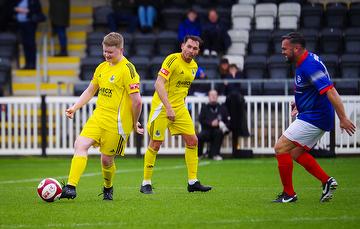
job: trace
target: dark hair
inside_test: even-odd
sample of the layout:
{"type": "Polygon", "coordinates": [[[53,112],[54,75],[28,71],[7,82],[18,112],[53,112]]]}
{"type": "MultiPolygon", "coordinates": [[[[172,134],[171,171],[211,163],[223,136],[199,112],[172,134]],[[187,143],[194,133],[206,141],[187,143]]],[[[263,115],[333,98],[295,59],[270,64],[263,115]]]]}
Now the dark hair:
{"type": "Polygon", "coordinates": [[[282,41],[286,39],[290,41],[291,44],[299,44],[304,48],[305,48],[306,42],[302,34],[298,32],[291,32],[283,36],[282,37],[282,41]]]}
{"type": "Polygon", "coordinates": [[[183,43],[186,43],[188,39],[193,40],[199,42],[199,46],[201,46],[203,44],[203,40],[198,36],[190,35],[186,35],[184,38],[183,43]]]}

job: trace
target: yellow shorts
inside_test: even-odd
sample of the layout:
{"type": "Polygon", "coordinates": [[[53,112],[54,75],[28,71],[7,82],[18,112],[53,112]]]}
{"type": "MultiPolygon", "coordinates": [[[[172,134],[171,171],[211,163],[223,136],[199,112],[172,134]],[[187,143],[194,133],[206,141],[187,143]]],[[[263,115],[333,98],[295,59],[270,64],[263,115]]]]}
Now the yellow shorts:
{"type": "Polygon", "coordinates": [[[93,139],[95,142],[92,146],[96,147],[100,146],[100,152],[103,154],[110,156],[119,155],[123,156],[126,145],[129,135],[125,135],[125,139],[122,135],[115,133],[109,131],[100,127],[100,126],[96,120],[93,116],[91,116],[86,123],[81,132],[80,135],[81,136],[93,139]]]}
{"type": "Polygon", "coordinates": [[[167,127],[172,135],[177,135],[181,134],[190,135],[195,135],[195,130],[194,125],[188,110],[185,106],[180,106],[173,109],[175,113],[175,121],[173,122],[167,118],[166,111],[164,107],[157,109],[152,109],[150,113],[149,118],[147,125],[147,130],[152,140],[164,141],[165,137],[165,132],[167,127]]]}

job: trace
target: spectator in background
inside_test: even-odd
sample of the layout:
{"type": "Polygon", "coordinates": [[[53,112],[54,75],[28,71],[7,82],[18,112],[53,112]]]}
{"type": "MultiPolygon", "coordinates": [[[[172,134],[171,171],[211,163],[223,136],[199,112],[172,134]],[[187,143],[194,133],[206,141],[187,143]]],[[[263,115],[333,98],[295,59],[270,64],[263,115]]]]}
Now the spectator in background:
{"type": "Polygon", "coordinates": [[[224,80],[223,89],[224,95],[239,94],[240,94],[241,89],[241,85],[240,83],[232,82],[230,81],[243,78],[242,73],[239,69],[236,64],[230,64],[229,67],[229,73],[225,76],[224,80]]]}
{"type": "Polygon", "coordinates": [[[111,13],[107,16],[108,24],[110,31],[114,32],[118,30],[118,25],[125,22],[127,25],[127,32],[134,33],[137,27],[137,16],[136,12],[137,6],[135,0],[112,0],[111,3],[111,7],[112,5],[113,12],[111,13]]]}
{"type": "Polygon", "coordinates": [[[147,0],[139,0],[137,1],[138,9],[138,17],[140,25],[140,28],[142,32],[148,32],[152,31],[155,22],[157,17],[157,9],[159,9],[160,5],[159,6],[159,1],[153,0],[155,1],[147,0]]]}
{"type": "Polygon", "coordinates": [[[227,58],[222,58],[220,61],[219,68],[219,72],[221,80],[222,79],[226,78],[229,73],[229,62],[227,58]]]}
{"type": "Polygon", "coordinates": [[[55,55],[58,56],[66,56],[68,55],[67,48],[67,41],[66,28],[69,26],[70,22],[70,0],[49,0],[49,15],[52,27],[52,29],[53,35],[57,35],[58,37],[59,42],[60,46],[60,51],[55,55]]]}
{"type": "Polygon", "coordinates": [[[213,8],[208,11],[208,21],[204,24],[202,32],[202,37],[204,41],[204,50],[203,54],[206,56],[210,55],[214,56],[218,56],[218,54],[224,54],[228,48],[231,44],[231,39],[228,33],[227,32],[228,29],[226,25],[220,20],[217,11],[213,8]]]}
{"type": "Polygon", "coordinates": [[[208,157],[214,160],[222,160],[220,152],[221,145],[225,134],[229,131],[230,117],[228,111],[226,107],[218,103],[218,94],[216,90],[210,90],[208,94],[209,103],[201,107],[201,110],[199,115],[199,119],[202,129],[198,136],[198,155],[199,157],[203,156],[203,149],[205,141],[210,143],[210,148],[208,157]]]}
{"type": "Polygon", "coordinates": [[[186,18],[182,23],[180,23],[178,30],[178,39],[179,43],[181,43],[186,35],[190,35],[199,36],[201,35],[201,24],[198,18],[198,16],[197,12],[193,9],[190,9],[187,11],[186,18]]]}
{"type": "Polygon", "coordinates": [[[35,35],[37,28],[38,23],[47,20],[42,12],[41,4],[39,0],[17,0],[14,10],[16,14],[16,20],[18,23],[18,32],[19,30],[22,45],[25,56],[25,65],[22,69],[36,69],[36,54],[37,50],[36,45],[35,35]]]}

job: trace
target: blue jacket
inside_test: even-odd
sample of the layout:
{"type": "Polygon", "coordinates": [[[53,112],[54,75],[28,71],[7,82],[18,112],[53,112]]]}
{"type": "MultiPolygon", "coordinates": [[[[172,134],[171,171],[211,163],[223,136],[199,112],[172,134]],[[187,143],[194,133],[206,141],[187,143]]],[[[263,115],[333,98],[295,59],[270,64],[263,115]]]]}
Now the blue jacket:
{"type": "Polygon", "coordinates": [[[178,34],[178,39],[181,43],[186,35],[191,35],[200,36],[201,34],[201,25],[199,21],[192,22],[188,19],[186,19],[179,25],[178,34]]]}

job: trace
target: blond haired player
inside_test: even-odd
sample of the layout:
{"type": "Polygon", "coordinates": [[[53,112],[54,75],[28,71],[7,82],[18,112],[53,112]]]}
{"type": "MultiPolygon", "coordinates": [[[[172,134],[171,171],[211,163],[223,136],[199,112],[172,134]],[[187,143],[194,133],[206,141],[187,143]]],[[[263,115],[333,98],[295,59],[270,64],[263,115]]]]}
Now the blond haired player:
{"type": "Polygon", "coordinates": [[[105,61],[99,64],[88,87],[82,94],[77,102],[72,106],[66,110],[66,116],[72,120],[75,112],[90,100],[98,90],[98,97],[93,115],[89,118],[75,142],[74,146],[75,150],[71,165],[70,171],[67,184],[62,191],[61,198],[70,198],[72,199],[76,197],[76,187],[84,170],[86,169],[88,150],[91,146],[100,146],[102,170],[104,180],[103,197],[104,200],[113,200],[113,180],[116,169],[114,159],[116,155],[124,155],[124,151],[129,134],[134,130],[139,134],[143,134],[144,130],[140,127],[138,120],[142,107],[142,102],[139,89],[140,78],[135,69],[134,65],[127,60],[123,55],[123,49],[124,41],[122,36],[118,33],[112,32],[105,36],[102,43],[105,61]]]}
{"type": "Polygon", "coordinates": [[[197,152],[198,139],[195,134],[194,125],[189,113],[185,105],[185,97],[187,96],[189,88],[194,78],[198,68],[197,64],[193,59],[199,52],[199,48],[202,41],[198,36],[186,36],[181,46],[181,53],[173,53],[166,57],[159,72],[155,85],[155,92],[152,100],[151,109],[147,126],[147,129],[150,136],[150,142],[144,158],[144,176],[140,192],[146,194],[153,194],[151,180],[157,153],[164,139],[166,130],[168,127],[172,135],[182,135],[185,143],[185,159],[188,171],[188,192],[200,191],[205,192],[211,190],[211,187],[201,185],[197,178],[198,157],[197,152]]]}

